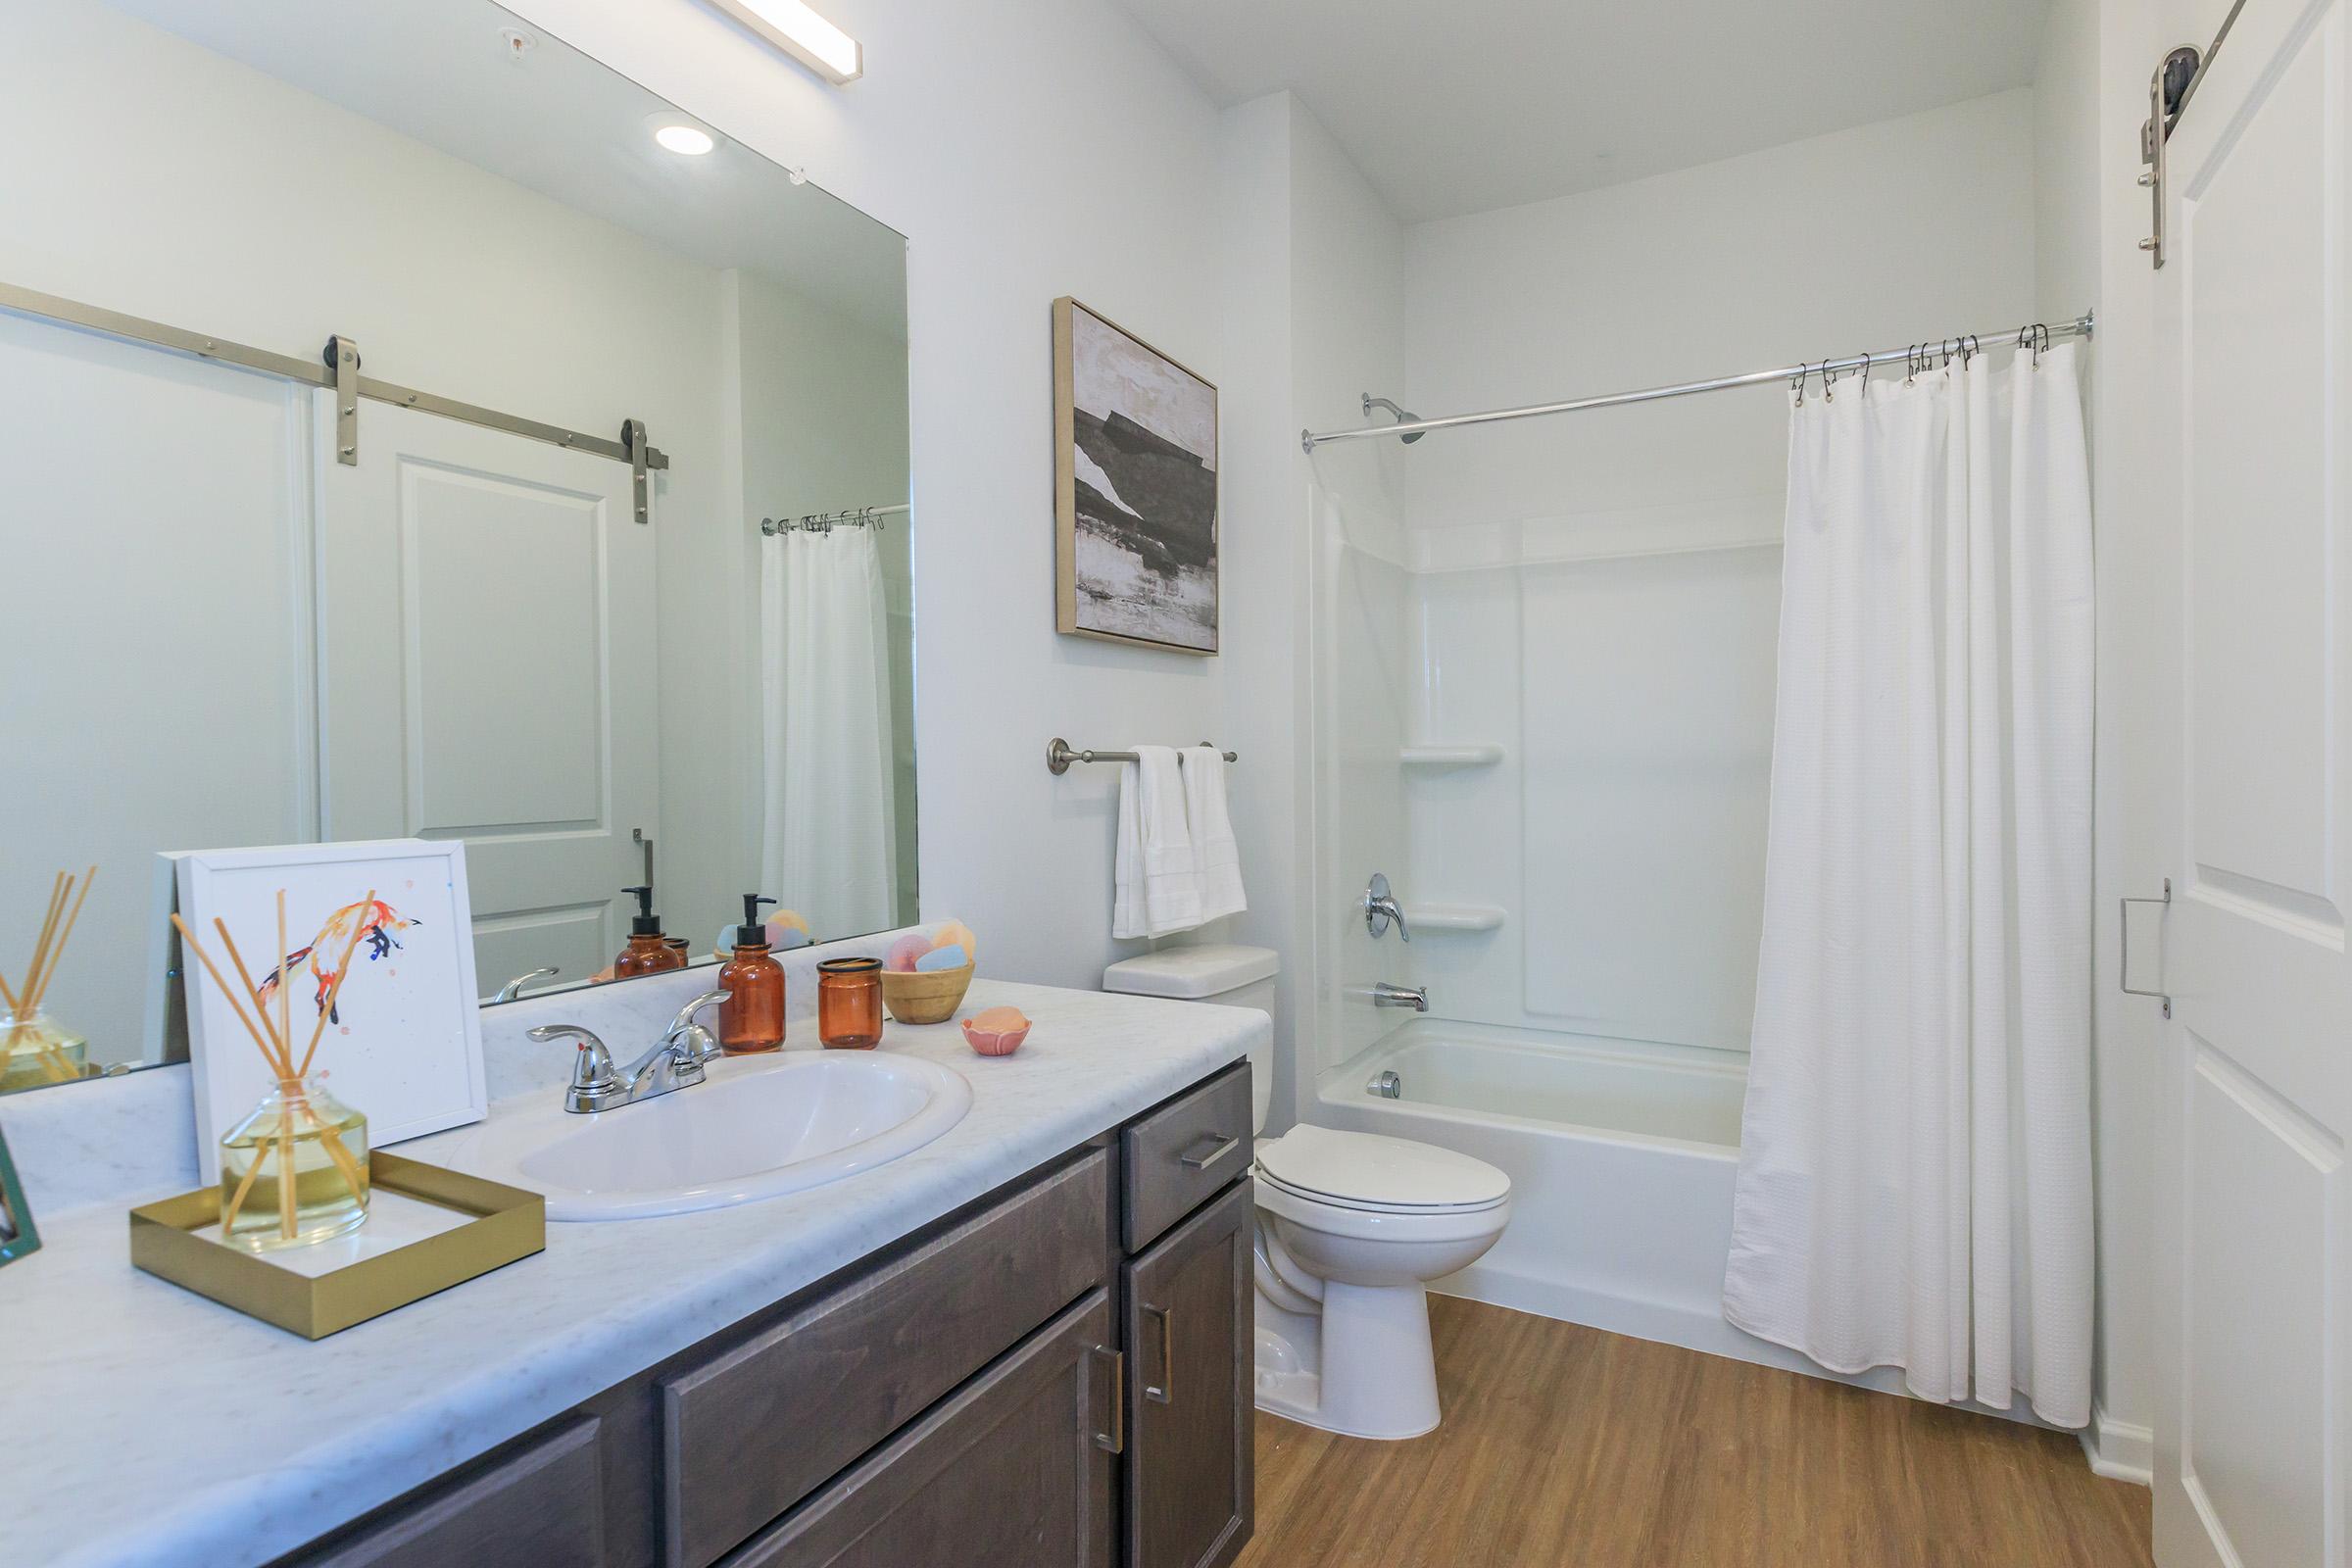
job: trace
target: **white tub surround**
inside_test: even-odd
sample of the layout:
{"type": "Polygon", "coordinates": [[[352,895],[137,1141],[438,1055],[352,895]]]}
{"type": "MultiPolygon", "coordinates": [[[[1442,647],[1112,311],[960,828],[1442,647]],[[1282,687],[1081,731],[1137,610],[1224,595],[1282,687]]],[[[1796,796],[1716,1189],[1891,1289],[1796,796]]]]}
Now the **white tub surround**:
{"type": "MultiPolygon", "coordinates": [[[[773,1301],[845,1267],[1245,1055],[1272,1027],[1263,1012],[983,981],[974,985],[964,1010],[1012,1004],[1035,1020],[1029,1041],[1009,1058],[979,1058],[953,1026],[886,1026],[882,1049],[948,1064],[972,1083],[971,1111],[938,1140],[877,1170],[771,1200],[656,1220],[549,1226],[547,1251],[319,1343],[309,1344],[129,1267],[122,1206],[186,1185],[178,1177],[40,1216],[45,1247],[0,1278],[0,1334],[40,1353],[20,1356],[0,1399],[0,1425],[37,1438],[45,1483],[20,1497],[7,1523],[5,1556],[45,1565],[243,1565],[272,1557],[431,1479],[773,1301]]],[[[709,972],[691,972],[588,995],[558,996],[490,1011],[485,1033],[568,1018],[634,1046],[634,1024],[613,1021],[616,1004],[659,1025],[709,972]]],[[[535,1044],[505,1087],[534,1102],[564,1082],[564,1053],[535,1044]]],[[[430,1161],[438,1139],[422,1139],[400,1151],[430,1161]]],[[[795,983],[796,1014],[812,999],[812,987],[795,983]]]]}

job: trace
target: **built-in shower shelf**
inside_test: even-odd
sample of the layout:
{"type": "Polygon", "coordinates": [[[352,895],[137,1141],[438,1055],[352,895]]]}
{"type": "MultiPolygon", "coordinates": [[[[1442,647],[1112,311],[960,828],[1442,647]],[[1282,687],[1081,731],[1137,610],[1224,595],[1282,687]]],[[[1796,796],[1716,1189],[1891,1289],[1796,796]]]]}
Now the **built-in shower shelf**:
{"type": "Polygon", "coordinates": [[[1399,751],[1400,762],[1408,768],[1454,769],[1494,766],[1502,760],[1505,752],[1500,745],[1458,745],[1454,746],[1406,746],[1399,751]]]}
{"type": "Polygon", "coordinates": [[[1480,904],[1415,904],[1407,907],[1407,917],[1413,929],[1463,932],[1484,932],[1498,929],[1504,922],[1505,910],[1499,906],[1480,904]]]}

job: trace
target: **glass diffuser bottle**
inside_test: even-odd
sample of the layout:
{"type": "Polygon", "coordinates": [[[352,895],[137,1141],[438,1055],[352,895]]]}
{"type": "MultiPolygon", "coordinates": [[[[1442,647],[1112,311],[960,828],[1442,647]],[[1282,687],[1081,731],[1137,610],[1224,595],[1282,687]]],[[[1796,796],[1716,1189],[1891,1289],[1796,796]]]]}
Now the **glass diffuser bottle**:
{"type": "Polygon", "coordinates": [[[88,1077],[86,1039],[61,1025],[37,1004],[21,1015],[0,1008],[0,1093],[88,1077]]]}
{"type": "Polygon", "coordinates": [[[306,1079],[279,1078],[254,1110],[221,1138],[220,1162],[222,1240],[259,1251],[320,1241],[349,1232],[366,1221],[369,1200],[368,1127],[366,1115],[334,1099],[317,1073],[306,1079]]]}

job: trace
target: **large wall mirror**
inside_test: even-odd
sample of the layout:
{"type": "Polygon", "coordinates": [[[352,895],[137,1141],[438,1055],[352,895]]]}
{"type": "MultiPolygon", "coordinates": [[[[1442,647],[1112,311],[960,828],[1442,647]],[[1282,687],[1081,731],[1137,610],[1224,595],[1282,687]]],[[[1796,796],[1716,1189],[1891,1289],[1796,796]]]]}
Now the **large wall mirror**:
{"type": "Polygon", "coordinates": [[[15,0],[0,19],[0,975],[19,978],[36,947],[56,873],[98,872],[42,1004],[73,1052],[10,1053],[0,1089],[29,1088],[174,1056],[165,853],[224,847],[411,837],[466,842],[479,980],[485,993],[595,983],[628,941],[639,886],[692,961],[709,960],[751,892],[774,897],[823,941],[913,920],[917,853],[903,237],[486,0],[15,0]]]}

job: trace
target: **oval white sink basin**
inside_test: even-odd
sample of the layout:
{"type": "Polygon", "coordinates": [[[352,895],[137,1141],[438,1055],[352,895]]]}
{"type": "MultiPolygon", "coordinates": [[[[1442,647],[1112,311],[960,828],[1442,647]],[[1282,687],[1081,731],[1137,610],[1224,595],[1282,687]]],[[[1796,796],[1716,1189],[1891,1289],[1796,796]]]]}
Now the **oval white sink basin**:
{"type": "Polygon", "coordinates": [[[897,1054],[799,1054],[713,1063],[708,1082],[595,1115],[566,1113],[551,1089],[546,1104],[500,1112],[436,1148],[435,1158],[484,1177],[543,1193],[550,1220],[599,1220],[662,1216],[752,1201],[807,1189],[890,1162],[927,1145],[960,1121],[971,1105],[971,1086],[959,1073],[928,1060],[897,1054]]]}

